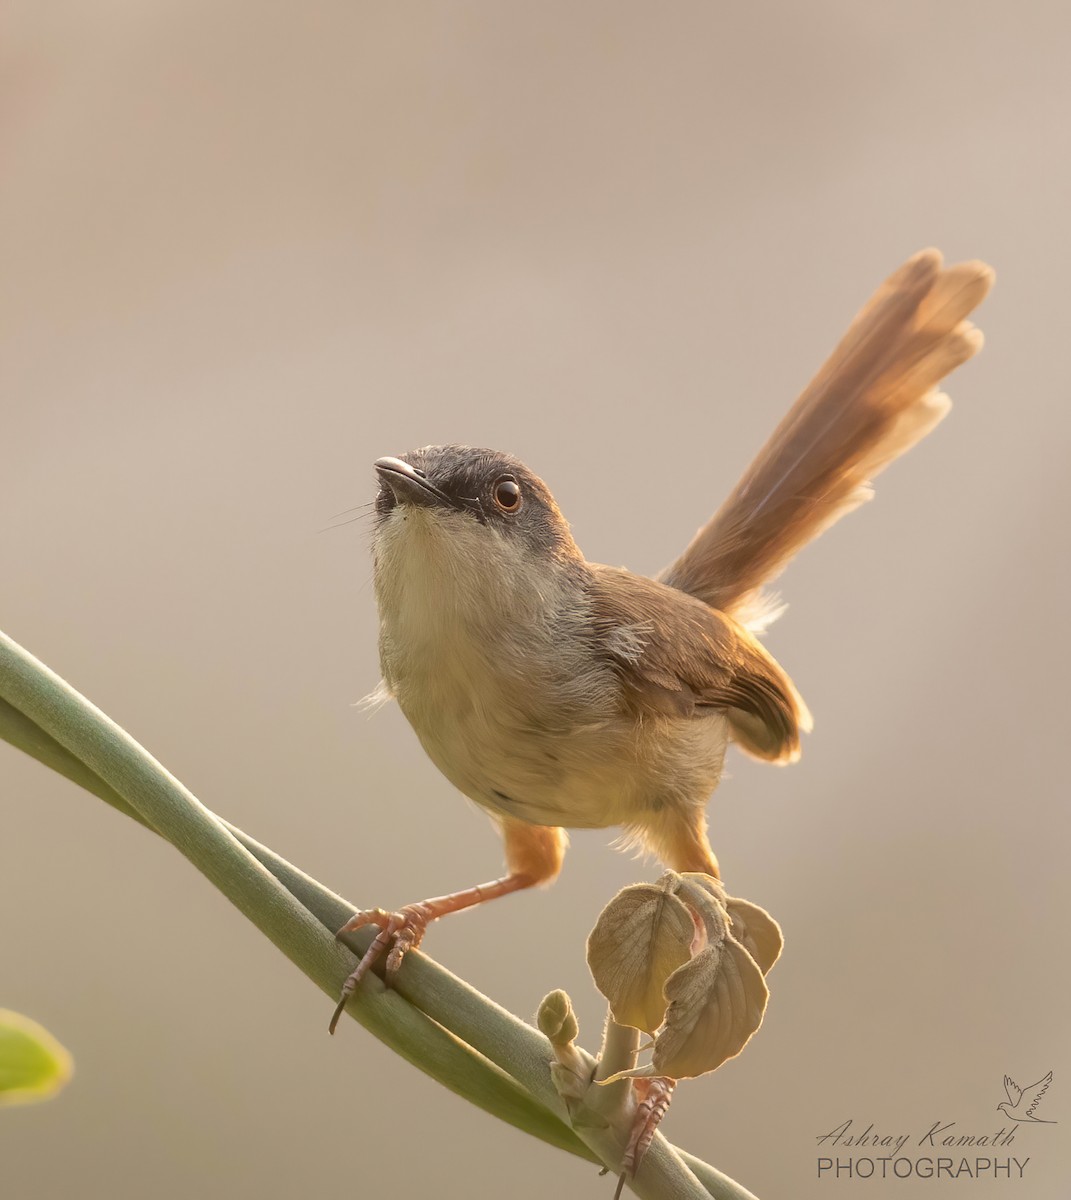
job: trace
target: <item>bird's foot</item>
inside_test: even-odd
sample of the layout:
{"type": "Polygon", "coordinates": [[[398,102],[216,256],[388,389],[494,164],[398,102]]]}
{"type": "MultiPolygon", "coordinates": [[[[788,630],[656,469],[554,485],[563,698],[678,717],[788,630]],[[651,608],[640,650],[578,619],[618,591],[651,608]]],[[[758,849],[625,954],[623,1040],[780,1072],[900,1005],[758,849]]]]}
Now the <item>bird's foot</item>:
{"type": "Polygon", "coordinates": [[[634,1175],[653,1139],[659,1124],[668,1110],[676,1081],[665,1077],[635,1079],[634,1084],[636,1097],[638,1102],[629,1137],[622,1159],[622,1182],[634,1175]]]}
{"type": "Polygon", "coordinates": [[[356,967],[343,984],[339,1000],[329,1026],[329,1031],[333,1033],[346,1004],[362,979],[389,946],[385,967],[385,982],[390,985],[408,951],[419,946],[428,924],[436,915],[427,903],[416,903],[393,912],[378,908],[358,912],[343,925],[336,937],[371,924],[380,929],[356,967]]]}

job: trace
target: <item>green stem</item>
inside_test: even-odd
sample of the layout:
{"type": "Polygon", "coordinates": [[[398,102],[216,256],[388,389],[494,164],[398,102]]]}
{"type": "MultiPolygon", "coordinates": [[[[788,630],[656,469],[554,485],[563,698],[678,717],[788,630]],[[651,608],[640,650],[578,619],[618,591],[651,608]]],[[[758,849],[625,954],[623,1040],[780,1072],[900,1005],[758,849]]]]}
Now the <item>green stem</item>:
{"type": "MultiPolygon", "coordinates": [[[[66,758],[63,773],[96,775],[95,793],[107,788],[129,810],[171,842],[313,981],[333,998],[353,965],[347,950],[337,944],[330,930],[251,854],[230,831],[117,726],[24,651],[0,633],[0,693],[7,702],[2,709],[4,733],[27,734],[26,721],[38,728],[32,744],[40,752],[56,753],[42,738],[46,737],[83,765],[81,771],[66,758]]],[[[373,977],[347,1008],[362,1024],[403,1057],[473,1103],[544,1140],[592,1160],[592,1153],[578,1140],[560,1116],[534,1100],[514,1078],[373,977]]]]}
{"type": "MultiPolygon", "coordinates": [[[[331,933],[354,911],[351,905],[235,827],[213,815],[139,745],[85,699],[5,635],[0,632],[0,736],[173,843],[302,970],[333,998],[352,964],[331,933]]],[[[394,991],[387,991],[377,978],[368,978],[347,1010],[396,1052],[473,1103],[541,1139],[591,1161],[606,1161],[569,1128],[549,1074],[551,1048],[543,1035],[423,955],[410,953],[394,991]]],[[[695,1195],[696,1178],[716,1200],[754,1200],[750,1193],[705,1162],[673,1149],[658,1135],[636,1180],[638,1194],[654,1197],[695,1195]]],[[[370,935],[362,931],[346,939],[360,954],[370,935]]]]}

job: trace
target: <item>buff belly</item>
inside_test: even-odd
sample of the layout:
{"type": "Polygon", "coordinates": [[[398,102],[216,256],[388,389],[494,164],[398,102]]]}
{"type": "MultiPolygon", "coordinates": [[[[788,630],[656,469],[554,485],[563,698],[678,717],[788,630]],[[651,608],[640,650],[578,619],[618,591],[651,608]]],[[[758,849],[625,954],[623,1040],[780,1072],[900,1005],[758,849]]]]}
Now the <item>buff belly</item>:
{"type": "Polygon", "coordinates": [[[719,780],[728,736],[727,720],[719,711],[693,718],[648,722],[638,730],[635,722],[613,715],[597,720],[581,712],[570,721],[526,722],[497,718],[468,694],[459,693],[438,707],[434,719],[427,720],[423,704],[401,705],[430,758],[457,789],[489,812],[534,823],[572,828],[601,828],[620,825],[643,826],[667,809],[692,809],[705,801],[719,780]]]}
{"type": "Polygon", "coordinates": [[[725,715],[713,709],[691,718],[649,717],[639,722],[624,709],[620,678],[609,660],[591,651],[593,615],[581,591],[529,561],[507,541],[488,554],[479,527],[468,518],[409,510],[393,514],[380,532],[376,556],[376,587],[380,610],[380,655],[386,687],[398,702],[432,761],[457,789],[492,814],[566,828],[641,827],[673,810],[701,808],[720,777],[728,730],[725,715]]]}

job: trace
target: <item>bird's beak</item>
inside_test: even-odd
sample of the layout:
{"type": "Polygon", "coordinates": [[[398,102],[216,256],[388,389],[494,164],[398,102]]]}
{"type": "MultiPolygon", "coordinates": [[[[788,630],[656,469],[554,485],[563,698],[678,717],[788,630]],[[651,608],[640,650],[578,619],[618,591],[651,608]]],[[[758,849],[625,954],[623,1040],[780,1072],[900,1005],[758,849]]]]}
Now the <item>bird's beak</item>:
{"type": "Polygon", "coordinates": [[[382,482],[388,486],[399,504],[426,507],[456,507],[451,499],[433,484],[418,470],[402,459],[395,457],[383,457],[375,461],[374,466],[382,482]]]}

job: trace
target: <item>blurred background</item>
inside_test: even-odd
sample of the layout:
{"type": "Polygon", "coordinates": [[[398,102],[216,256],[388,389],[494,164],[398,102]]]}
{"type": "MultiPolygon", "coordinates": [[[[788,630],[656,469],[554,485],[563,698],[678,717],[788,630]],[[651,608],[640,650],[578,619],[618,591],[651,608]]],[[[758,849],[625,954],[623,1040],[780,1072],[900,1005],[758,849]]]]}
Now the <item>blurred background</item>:
{"type": "MultiPolygon", "coordinates": [[[[368,716],[352,706],[378,682],[367,522],[320,530],[373,495],[372,459],[434,441],[466,441],[516,452],[550,483],[589,558],[653,573],[719,502],[875,285],[921,246],[994,263],[999,284],[979,315],[988,347],[951,380],[952,417],[879,482],[876,500],[810,548],[781,581],[790,609],[767,637],[817,717],[800,764],[778,771],[736,757],[711,807],[713,839],[732,892],[763,904],[783,922],[787,941],[764,1029],[739,1059],[678,1091],[664,1131],[763,1197],[855,1194],[856,1182],[817,1180],[817,1136],[852,1118],[855,1132],[923,1132],[939,1119],[976,1134],[997,1129],[1004,1073],[1025,1084],[1054,1069],[1045,1117],[1071,1122],[1067,995],[1066,615],[1070,366],[1067,361],[1069,14],[1065,4],[639,3],[278,3],[6,3],[0,57],[0,338],[0,625],[120,722],[210,806],[360,905],[398,905],[496,876],[502,861],[495,832],[432,768],[396,708],[368,716]]],[[[76,1055],[76,1080],[55,1103],[0,1116],[0,1164],[11,1197],[284,1197],[386,1187],[399,1196],[610,1195],[613,1181],[466,1106],[348,1022],[329,1040],[330,1004],[165,844],[7,746],[0,746],[0,1002],[41,1019],[76,1055]]],[[[597,1045],[603,1010],[584,966],[584,938],[614,890],[659,871],[608,849],[611,833],[577,833],[559,884],[438,925],[425,945],[444,964],[525,1017],[554,986],[573,994],[586,1046],[597,1045]]],[[[974,1181],[971,1196],[1066,1197],[1071,1164],[1059,1125],[1020,1129],[1012,1152],[1031,1159],[1022,1183],[974,1181]]],[[[867,1194],[905,1198],[964,1190],[948,1180],[869,1180],[867,1194]]]]}

